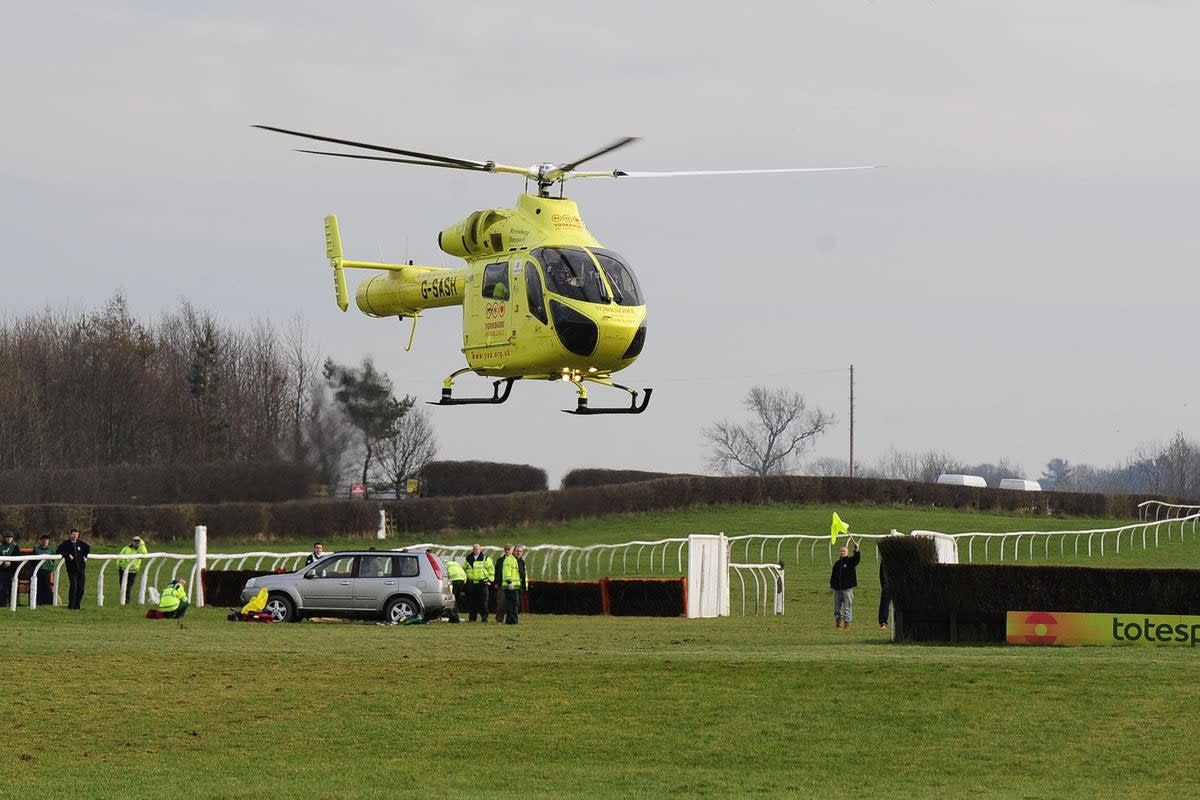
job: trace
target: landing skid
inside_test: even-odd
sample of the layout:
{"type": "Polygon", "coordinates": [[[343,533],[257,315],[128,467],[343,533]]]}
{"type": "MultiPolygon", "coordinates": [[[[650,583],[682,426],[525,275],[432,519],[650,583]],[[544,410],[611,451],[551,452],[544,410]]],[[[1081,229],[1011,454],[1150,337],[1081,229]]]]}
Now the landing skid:
{"type": "Polygon", "coordinates": [[[599,407],[589,406],[587,390],[583,386],[581,381],[572,381],[576,386],[578,396],[576,409],[571,410],[563,409],[564,413],[583,415],[614,414],[642,414],[648,406],[652,392],[652,388],[644,388],[642,395],[642,399],[639,405],[638,398],[639,392],[623,385],[612,383],[605,383],[630,394],[630,405],[626,407],[599,407]]]}
{"type": "MultiPolygon", "coordinates": [[[[522,376],[531,379],[563,380],[575,386],[577,394],[577,406],[573,409],[563,409],[564,413],[580,415],[620,414],[641,414],[648,408],[652,392],[652,388],[646,388],[640,392],[623,385],[614,383],[606,376],[593,376],[565,374],[545,374],[522,376]],[[624,391],[630,396],[630,404],[626,407],[597,407],[589,405],[588,392],[584,382],[592,382],[624,391]]],[[[428,404],[445,406],[456,405],[500,404],[508,399],[514,382],[521,377],[504,378],[493,382],[493,393],[491,397],[473,397],[457,398],[452,396],[452,389],[455,379],[461,375],[473,371],[468,367],[451,374],[444,380],[440,400],[428,404]]]]}
{"type": "Polygon", "coordinates": [[[428,400],[429,404],[440,405],[455,405],[498,404],[503,403],[508,399],[513,383],[518,378],[507,378],[499,380],[493,382],[493,393],[492,397],[456,398],[452,396],[452,385],[454,377],[472,370],[460,370],[446,379],[442,388],[440,401],[434,402],[428,400]]]}

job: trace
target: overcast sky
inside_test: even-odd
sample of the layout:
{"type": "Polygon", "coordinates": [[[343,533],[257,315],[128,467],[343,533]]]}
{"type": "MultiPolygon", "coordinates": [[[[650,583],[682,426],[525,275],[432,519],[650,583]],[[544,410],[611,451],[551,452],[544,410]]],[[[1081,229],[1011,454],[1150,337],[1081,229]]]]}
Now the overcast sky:
{"type": "Polygon", "coordinates": [[[887,171],[575,183],[567,186],[594,235],[632,262],[649,300],[646,352],[618,381],[656,391],[642,416],[581,418],[558,412],[574,406],[574,391],[562,384],[517,383],[506,406],[430,409],[444,458],[525,462],[546,469],[554,486],[568,469],[588,466],[694,472],[705,470],[704,425],[742,416],[741,401],[751,384],[788,387],[841,418],[810,456],[847,457],[848,365],[856,365],[855,460],[869,466],[890,449],[947,451],[969,463],[1010,458],[1034,478],[1051,457],[1106,466],[1179,430],[1196,438],[1200,374],[1195,365],[1200,163],[1200,5],[1182,0],[1034,2],[748,2],[710,6],[680,3],[197,2],[188,3],[26,3],[8,12],[0,38],[0,69],[6,77],[0,200],[3,260],[0,314],[16,316],[48,306],[93,309],[118,290],[147,321],[185,299],[236,326],[301,317],[323,353],[352,364],[370,355],[402,392],[436,400],[443,377],[463,365],[459,309],[433,310],[420,321],[413,352],[403,352],[408,326],[337,310],[323,249],[322,216],[336,212],[349,258],[453,265],[436,247],[437,231],[480,208],[511,206],[524,186],[520,178],[305,156],[292,151],[299,141],[248,127],[262,123],[411,149],[509,163],[564,162],[627,134],[645,138],[588,168],[638,170],[755,168],[887,164],[887,171]]]}

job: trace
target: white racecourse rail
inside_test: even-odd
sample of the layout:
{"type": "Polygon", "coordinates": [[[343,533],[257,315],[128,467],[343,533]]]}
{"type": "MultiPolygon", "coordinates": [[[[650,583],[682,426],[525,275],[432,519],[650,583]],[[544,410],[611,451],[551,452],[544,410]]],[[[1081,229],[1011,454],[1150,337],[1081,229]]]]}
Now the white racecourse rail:
{"type": "MultiPolygon", "coordinates": [[[[1200,506],[1148,501],[1139,505],[1140,522],[1116,528],[1063,531],[972,532],[949,534],[913,530],[913,535],[930,534],[953,540],[960,560],[990,560],[993,543],[1000,561],[1020,559],[1024,548],[1026,558],[1033,559],[1038,549],[1047,558],[1054,540],[1063,556],[1069,544],[1077,556],[1083,546],[1088,557],[1104,556],[1110,544],[1118,554],[1122,546],[1158,547],[1164,535],[1168,542],[1189,533],[1195,538],[1200,506]]],[[[525,556],[529,577],[547,580],[591,580],[614,575],[686,575],[688,537],[582,546],[546,544],[527,547],[525,556]]],[[[831,565],[836,549],[846,542],[845,536],[834,543],[826,533],[749,534],[727,537],[731,572],[738,578],[742,599],[742,613],[782,613],[782,584],[784,555],[798,562],[805,551],[813,564],[819,549],[831,565]],[[746,598],[747,578],[751,578],[752,601],[746,598]]],[[[140,556],[143,566],[136,578],[135,595],[137,602],[144,605],[148,587],[166,583],[185,571],[193,588],[196,584],[201,561],[206,569],[256,570],[299,569],[308,551],[287,553],[255,552],[232,554],[185,554],[158,552],[140,556]]],[[[113,554],[93,554],[88,561],[100,564],[95,590],[97,605],[103,605],[105,579],[111,562],[129,557],[113,554]]],[[[470,552],[471,546],[428,542],[401,549],[428,549],[445,558],[458,558],[470,552]]],[[[62,564],[57,555],[11,557],[16,562],[56,560],[55,585],[59,586],[62,564]]],[[[18,576],[14,573],[10,609],[16,610],[18,576]]],[[[851,534],[855,539],[876,540],[892,534],[851,534]]],[[[494,557],[503,550],[489,544],[483,550],[494,557]]],[[[31,586],[30,607],[36,607],[36,589],[31,586]]],[[[123,604],[123,585],[117,601],[123,604]]]]}
{"type": "MultiPolygon", "coordinates": [[[[145,605],[148,587],[166,585],[182,574],[185,578],[196,605],[203,605],[203,598],[193,589],[197,584],[199,559],[196,554],[153,552],[139,555],[143,567],[134,576],[135,585],[130,601],[145,605]]],[[[237,554],[209,554],[206,559],[205,569],[264,569],[273,571],[280,567],[298,569],[309,552],[288,553],[252,552],[237,554]]],[[[105,586],[108,578],[120,585],[116,601],[124,606],[125,582],[129,580],[129,573],[117,579],[113,562],[131,559],[129,555],[92,553],[88,559],[87,576],[89,583],[95,578],[95,601],[98,606],[105,606],[105,586]]],[[[56,555],[10,557],[15,562],[57,562],[54,571],[54,604],[59,605],[58,589],[61,585],[62,573],[62,560],[56,555]]],[[[20,579],[27,578],[31,581],[29,596],[30,608],[36,608],[37,581],[41,576],[36,569],[32,577],[19,574],[25,571],[18,568],[12,583],[10,609],[17,609],[17,587],[20,579]]]]}
{"type": "MultiPolygon", "coordinates": [[[[1103,557],[1106,553],[1106,544],[1112,546],[1116,554],[1120,554],[1123,540],[1127,549],[1138,546],[1145,550],[1151,546],[1159,547],[1163,537],[1170,543],[1177,534],[1181,542],[1189,532],[1195,540],[1197,521],[1200,517],[1200,507],[1174,506],[1179,509],[1191,509],[1191,513],[1181,516],[1169,516],[1119,527],[1068,531],[1025,531],[1001,533],[971,532],[938,535],[954,539],[959,559],[963,561],[963,542],[967,543],[965,561],[972,562],[978,554],[984,562],[991,559],[990,547],[994,541],[998,548],[997,558],[1001,563],[1007,559],[1015,562],[1021,558],[1023,543],[1026,559],[1034,559],[1036,550],[1040,549],[1043,556],[1049,558],[1052,542],[1057,541],[1060,556],[1065,556],[1069,543],[1074,555],[1079,556],[1083,547],[1087,557],[1103,557]]],[[[913,531],[914,535],[935,533],[928,531],[913,531]]]]}

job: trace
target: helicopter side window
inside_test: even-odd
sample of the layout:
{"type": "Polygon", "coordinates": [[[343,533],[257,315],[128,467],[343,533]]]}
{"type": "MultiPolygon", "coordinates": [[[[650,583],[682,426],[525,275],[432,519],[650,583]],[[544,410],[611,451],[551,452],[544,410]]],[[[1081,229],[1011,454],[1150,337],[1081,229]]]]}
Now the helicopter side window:
{"type": "Polygon", "coordinates": [[[547,247],[533,252],[545,268],[547,289],[556,294],[569,298],[586,302],[607,304],[611,301],[595,262],[589,253],[579,248],[553,248],[547,247]]]}
{"type": "Polygon", "coordinates": [[[484,270],[482,286],[482,297],[491,298],[498,300],[508,300],[510,295],[509,290],[510,283],[508,264],[506,262],[487,265],[484,270]]]}
{"type": "Polygon", "coordinates": [[[620,305],[629,306],[636,306],[645,304],[635,276],[628,264],[614,252],[595,250],[593,254],[606,275],[611,286],[615,302],[620,305]]]}
{"type": "Polygon", "coordinates": [[[543,288],[540,275],[535,265],[531,262],[526,262],[524,267],[528,306],[530,312],[544,324],[548,324],[543,288]]]}

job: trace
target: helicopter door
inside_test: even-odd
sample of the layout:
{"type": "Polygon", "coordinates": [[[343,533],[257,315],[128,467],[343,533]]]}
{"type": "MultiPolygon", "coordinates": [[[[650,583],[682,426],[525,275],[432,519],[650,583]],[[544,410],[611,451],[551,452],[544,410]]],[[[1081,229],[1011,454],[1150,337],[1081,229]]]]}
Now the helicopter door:
{"type": "Polygon", "coordinates": [[[538,341],[549,334],[547,309],[542,278],[536,265],[530,259],[514,265],[513,273],[516,284],[515,288],[521,301],[513,308],[516,319],[514,325],[520,331],[519,336],[524,341],[538,341]]]}
{"type": "Polygon", "coordinates": [[[487,264],[484,269],[482,289],[483,344],[488,345],[501,345],[509,342],[512,332],[512,296],[513,284],[508,262],[487,264]]]}

